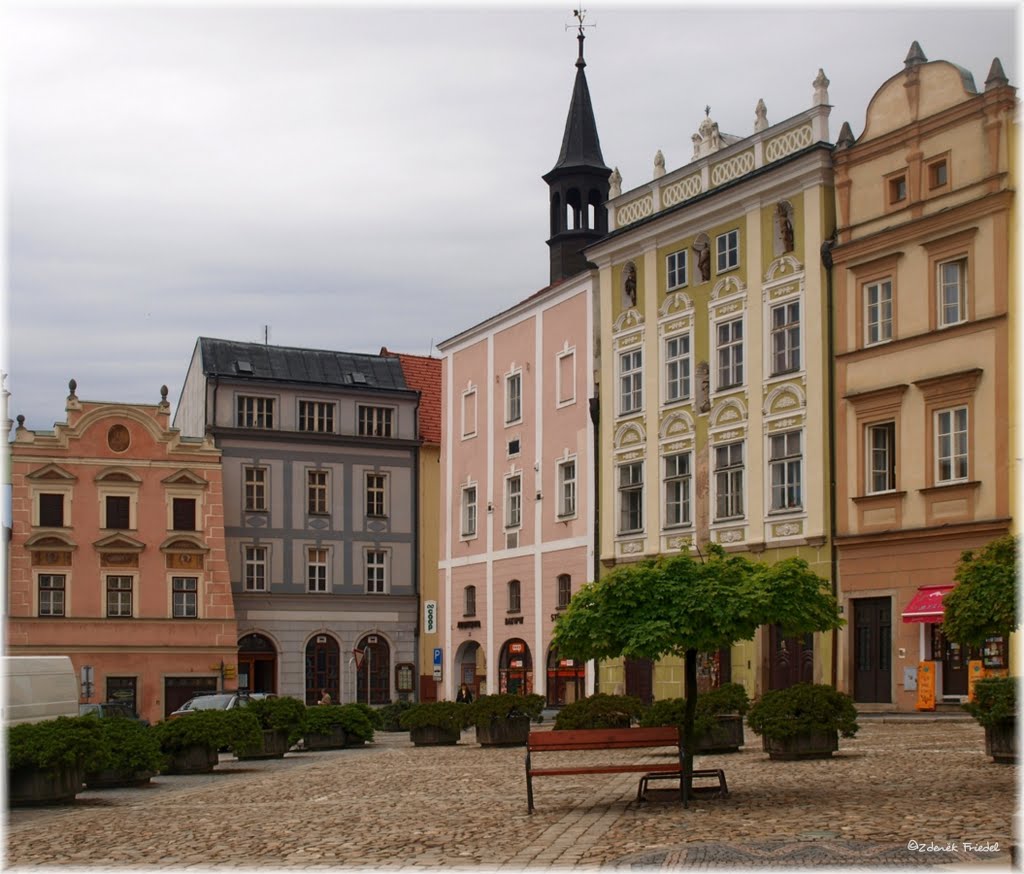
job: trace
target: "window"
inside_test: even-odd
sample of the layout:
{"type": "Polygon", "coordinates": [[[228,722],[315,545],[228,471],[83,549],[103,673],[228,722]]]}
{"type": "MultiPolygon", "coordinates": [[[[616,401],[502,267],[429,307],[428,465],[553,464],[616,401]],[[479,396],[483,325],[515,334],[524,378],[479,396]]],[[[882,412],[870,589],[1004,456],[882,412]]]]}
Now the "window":
{"type": "Polygon", "coordinates": [[[556,371],[558,383],[557,388],[557,406],[572,404],[575,400],[576,388],[575,350],[567,350],[558,355],[556,365],[556,371]]]}
{"type": "Polygon", "coordinates": [[[936,454],[936,483],[963,481],[968,479],[968,408],[964,406],[935,412],[936,454]]]}
{"type": "Polygon", "coordinates": [[[172,617],[177,618],[197,618],[197,603],[198,581],[197,577],[172,577],[172,617]]]}
{"type": "Polygon", "coordinates": [[[462,489],[462,537],[475,537],[477,532],[477,490],[475,486],[469,486],[462,489]]]}
{"type": "Polygon", "coordinates": [[[173,530],[178,531],[192,531],[196,530],[196,500],[192,498],[172,498],[172,520],[173,530]]]}
{"type": "Polygon", "coordinates": [[[132,591],[133,581],[131,576],[109,576],[106,578],[107,604],[106,616],[110,618],[130,618],[132,614],[132,591]]]}
{"type": "Polygon", "coordinates": [[[309,592],[328,592],[328,550],[320,547],[309,547],[307,553],[307,588],[309,592]]]}
{"type": "Polygon", "coordinates": [[[366,436],[388,438],[392,437],[393,409],[385,407],[358,405],[358,436],[366,436]]]}
{"type": "Polygon", "coordinates": [[[690,507],[691,461],[690,453],[682,453],[664,457],[665,473],[665,527],[687,526],[691,523],[690,507]]]}
{"type": "Polygon", "coordinates": [[[267,586],[266,577],[267,547],[255,546],[244,546],[244,586],[246,591],[266,591],[267,586]]]}
{"type": "Polygon", "coordinates": [[[864,285],[865,307],[865,345],[871,345],[888,341],[892,339],[892,319],[893,315],[892,300],[892,279],[887,279],[864,285]]]}
{"type": "Polygon", "coordinates": [[[246,467],[244,472],[245,510],[249,512],[263,512],[267,511],[266,496],[266,486],[267,472],[265,468],[255,467],[246,467]]]}
{"type": "Polygon", "coordinates": [[[511,580],[508,584],[508,613],[517,613],[521,612],[521,584],[519,580],[511,580]]]}
{"type": "Polygon", "coordinates": [[[772,374],[775,375],[800,370],[800,302],[793,301],[773,307],[771,311],[771,328],[772,374]]]}
{"type": "Polygon", "coordinates": [[[948,166],[946,159],[931,163],[928,167],[928,183],[930,189],[936,189],[945,187],[949,183],[948,166]]]}
{"type": "Polygon", "coordinates": [[[46,527],[64,527],[64,494],[43,494],[38,495],[39,511],[39,526],[46,527]]]}
{"type": "Polygon", "coordinates": [[[868,462],[868,478],[867,489],[868,493],[878,493],[895,490],[896,486],[896,438],[895,421],[867,426],[868,462]]]}
{"type": "Polygon", "coordinates": [[[383,517],[387,516],[386,505],[386,496],[387,478],[386,474],[368,473],[366,477],[366,516],[383,517]]]}
{"type": "Polygon", "coordinates": [[[308,470],[307,475],[307,513],[311,515],[328,515],[328,472],[323,470],[308,470]]]}
{"type": "Polygon", "coordinates": [[[743,385],[743,320],[741,318],[717,324],[718,383],[716,388],[720,389],[743,385]]]}
{"type": "Polygon", "coordinates": [[[506,528],[517,528],[521,526],[521,504],[522,500],[521,487],[522,483],[521,476],[517,475],[506,478],[506,528]]]}
{"type": "Polygon", "coordinates": [[[462,400],[462,436],[465,438],[475,435],[477,431],[477,394],[475,389],[470,389],[463,393],[462,400]]]}
{"type": "Polygon", "coordinates": [[[130,528],[130,498],[126,496],[107,496],[105,500],[106,518],[104,527],[110,529],[125,530],[130,528]]]}
{"type": "Polygon", "coordinates": [[[38,615],[56,617],[65,615],[65,574],[42,574],[38,576],[39,598],[39,608],[38,615]]]}
{"type": "Polygon", "coordinates": [[[907,199],[907,182],[905,174],[889,179],[888,185],[889,199],[889,204],[897,204],[907,199]]]}
{"type": "Polygon", "coordinates": [[[717,271],[719,273],[738,267],[738,230],[732,230],[716,237],[717,271]]]}
{"type": "Polygon", "coordinates": [[[473,585],[469,585],[464,588],[464,607],[463,612],[464,616],[471,617],[476,615],[476,587],[473,585]]]}
{"type": "Polygon", "coordinates": [[[716,519],[743,517],[743,485],[744,475],[743,442],[715,447],[716,519]]]}
{"type": "Polygon", "coordinates": [[[667,339],[665,345],[666,371],[666,402],[673,402],[683,400],[690,396],[690,336],[686,334],[667,339]]]}
{"type": "Polygon", "coordinates": [[[958,324],[966,320],[967,316],[966,301],[966,259],[958,259],[939,263],[938,268],[939,313],[938,322],[940,327],[958,324]]]}
{"type": "Polygon", "coordinates": [[[667,274],[667,286],[669,290],[687,285],[687,254],[685,249],[673,253],[668,255],[666,260],[667,274]]]}
{"type": "Polygon", "coordinates": [[[262,397],[244,396],[237,396],[237,418],[236,423],[238,427],[262,429],[272,429],[274,425],[274,399],[262,397]]]}
{"type": "Polygon", "coordinates": [[[299,400],[299,430],[308,432],[329,433],[334,432],[334,404],[327,402],[299,400]]]}
{"type": "Polygon", "coordinates": [[[506,376],[505,417],[505,423],[510,424],[520,421],[522,418],[521,372],[517,372],[506,376]]]}
{"type": "Polygon", "coordinates": [[[620,414],[624,415],[640,411],[642,407],[642,350],[637,349],[621,354],[619,360],[620,368],[620,414]]]}
{"type": "Polygon", "coordinates": [[[574,517],[576,513],[576,460],[572,459],[558,464],[558,517],[574,517]]]}
{"type": "Polygon", "coordinates": [[[771,510],[778,511],[802,508],[802,462],[801,431],[794,431],[781,434],[772,435],[769,439],[770,456],[769,461],[771,488],[771,510]]]}
{"type": "Polygon", "coordinates": [[[620,509],[619,534],[642,531],[643,527],[643,462],[636,462],[619,466],[619,495],[620,509]]]}
{"type": "Polygon", "coordinates": [[[560,574],[557,579],[557,609],[564,609],[568,607],[572,596],[571,583],[571,576],[567,574],[560,574]]]}
{"type": "Polygon", "coordinates": [[[386,590],[386,567],[387,553],[382,550],[367,550],[366,555],[366,592],[370,594],[383,594],[386,590]]]}

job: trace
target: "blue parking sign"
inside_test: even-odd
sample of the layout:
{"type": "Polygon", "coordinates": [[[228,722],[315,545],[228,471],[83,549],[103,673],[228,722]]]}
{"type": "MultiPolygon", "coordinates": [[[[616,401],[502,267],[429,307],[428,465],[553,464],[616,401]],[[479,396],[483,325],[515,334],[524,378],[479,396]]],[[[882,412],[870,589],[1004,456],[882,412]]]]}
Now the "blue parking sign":
{"type": "Polygon", "coordinates": [[[438,647],[433,649],[433,666],[442,666],[442,648],[438,647]]]}

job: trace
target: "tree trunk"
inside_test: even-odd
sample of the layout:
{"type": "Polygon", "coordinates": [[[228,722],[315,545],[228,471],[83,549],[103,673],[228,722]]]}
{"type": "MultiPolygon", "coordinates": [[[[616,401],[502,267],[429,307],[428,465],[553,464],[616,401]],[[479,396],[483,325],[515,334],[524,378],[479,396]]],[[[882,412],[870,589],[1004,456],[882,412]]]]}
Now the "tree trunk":
{"type": "Polygon", "coordinates": [[[686,702],[683,731],[684,756],[683,766],[684,772],[682,776],[683,784],[683,797],[684,807],[688,806],[688,800],[692,791],[693,753],[695,742],[695,734],[694,727],[697,696],[697,649],[688,649],[685,654],[684,681],[684,689],[686,702]]]}

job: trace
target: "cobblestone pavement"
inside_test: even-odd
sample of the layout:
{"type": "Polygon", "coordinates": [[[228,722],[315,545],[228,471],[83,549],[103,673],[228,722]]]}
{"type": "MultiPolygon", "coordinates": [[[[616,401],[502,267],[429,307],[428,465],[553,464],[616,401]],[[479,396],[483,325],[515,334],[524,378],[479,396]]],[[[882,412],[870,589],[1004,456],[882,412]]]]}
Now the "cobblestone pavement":
{"type": "MultiPolygon", "coordinates": [[[[145,788],[83,792],[72,806],[8,811],[5,866],[272,868],[523,870],[545,868],[657,869],[840,866],[847,868],[942,865],[943,872],[968,864],[1009,869],[1018,766],[994,765],[984,753],[983,731],[973,722],[864,720],[857,738],[840,740],[840,750],[831,761],[771,762],[749,730],[744,749],[737,754],[699,757],[697,767],[726,769],[730,798],[694,800],[686,810],[661,785],[651,787],[648,802],[636,802],[637,774],[552,777],[534,781],[536,813],[527,814],[522,748],[483,749],[469,730],[456,747],[415,748],[405,734],[382,734],[364,749],[293,754],[276,761],[223,762],[212,775],[157,778],[145,788]]],[[[547,753],[545,765],[565,756],[596,762],[648,754],[647,750],[616,753],[547,753]]]]}

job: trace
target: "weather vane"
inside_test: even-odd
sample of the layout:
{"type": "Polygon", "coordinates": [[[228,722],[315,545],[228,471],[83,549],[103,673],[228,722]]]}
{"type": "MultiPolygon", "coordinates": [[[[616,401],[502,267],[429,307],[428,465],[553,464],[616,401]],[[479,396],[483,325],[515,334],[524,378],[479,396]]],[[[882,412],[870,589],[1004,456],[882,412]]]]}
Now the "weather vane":
{"type": "Polygon", "coordinates": [[[582,36],[584,27],[596,27],[596,24],[584,24],[584,22],[587,10],[583,9],[580,1],[577,9],[572,10],[573,15],[578,21],[578,25],[568,24],[564,25],[566,30],[572,27],[579,27],[579,35],[582,36]]]}
{"type": "Polygon", "coordinates": [[[710,106],[706,105],[705,109],[706,117],[709,117],[710,113],[710,106]]]}

